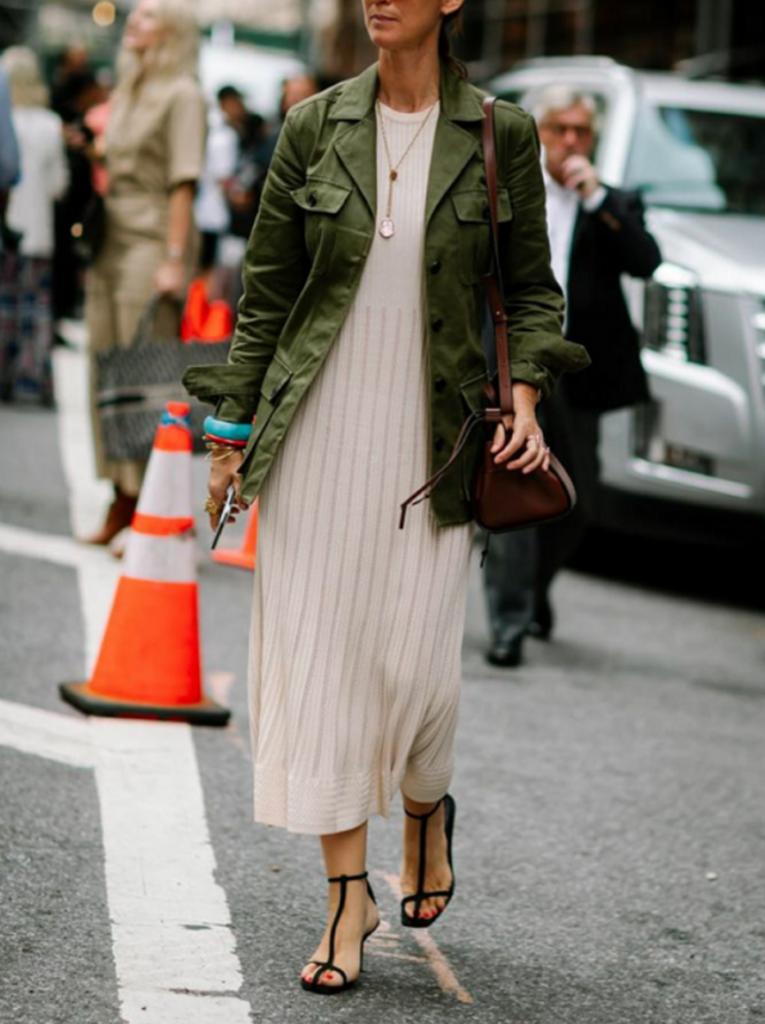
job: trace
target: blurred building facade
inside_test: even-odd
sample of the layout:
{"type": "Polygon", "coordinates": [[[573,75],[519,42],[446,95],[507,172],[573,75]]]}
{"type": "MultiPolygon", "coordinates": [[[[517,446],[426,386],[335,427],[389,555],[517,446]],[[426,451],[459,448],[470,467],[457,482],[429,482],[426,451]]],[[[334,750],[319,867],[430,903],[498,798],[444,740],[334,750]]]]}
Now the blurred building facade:
{"type": "MultiPolygon", "coordinates": [[[[621,4],[592,0],[467,0],[464,10],[466,30],[456,49],[476,79],[486,78],[521,61],[540,56],[601,54],[638,68],[662,70],[677,69],[701,76],[711,75],[738,80],[765,80],[765,23],[762,0],[622,0],[621,4]]],[[[329,76],[346,77],[367,65],[374,57],[363,26],[360,0],[195,0],[201,23],[208,32],[234,30],[238,38],[299,52],[329,76]]],[[[76,30],[78,39],[96,52],[115,47],[121,24],[135,0],[0,0],[0,47],[33,35],[46,49],[60,46],[76,30]]]]}
{"type": "MultiPolygon", "coordinates": [[[[620,3],[605,3],[594,0],[467,0],[464,9],[465,32],[455,48],[476,79],[486,78],[523,60],[544,56],[603,55],[637,68],[661,70],[675,69],[702,76],[710,75],[741,80],[765,80],[765,20],[762,3],[751,0],[624,0],[620,3]]],[[[371,56],[362,23],[359,0],[331,0],[335,7],[334,18],[325,19],[324,61],[335,71],[350,75],[369,62],[371,56]]],[[[330,0],[320,0],[325,7],[330,0]]]]}

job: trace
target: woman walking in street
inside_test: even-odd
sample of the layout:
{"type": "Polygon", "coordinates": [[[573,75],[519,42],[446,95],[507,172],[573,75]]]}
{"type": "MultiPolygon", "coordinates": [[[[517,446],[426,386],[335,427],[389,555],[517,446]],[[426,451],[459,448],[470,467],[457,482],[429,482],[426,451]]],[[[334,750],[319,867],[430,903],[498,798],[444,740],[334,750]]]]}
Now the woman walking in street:
{"type": "Polygon", "coordinates": [[[2,62],[10,84],[13,106],[13,122],[21,153],[22,178],[10,193],[6,217],[8,227],[20,236],[17,250],[9,255],[0,275],[0,390],[3,400],[10,401],[17,391],[33,395],[46,405],[53,404],[51,355],[53,340],[52,297],[52,273],[54,238],[54,203],[65,191],[68,181],[62,122],[48,107],[48,91],[43,81],[38,59],[32,50],[18,46],[5,51],[2,62]]]}
{"type": "MultiPolygon", "coordinates": [[[[466,414],[485,405],[486,364],[481,341],[482,294],[479,279],[490,267],[488,200],[481,147],[481,94],[467,83],[449,53],[447,27],[458,19],[463,0],[363,0],[367,27],[380,58],[366,73],[292,108],[277,146],[244,266],[245,289],[229,366],[187,372],[188,390],[218,405],[207,425],[212,460],[207,507],[215,526],[227,485],[238,482],[242,504],[259,495],[259,546],[251,636],[250,701],[254,755],[256,821],[320,836],[328,880],[328,928],[302,973],[302,985],[313,993],[336,994],[358,979],[365,940],[380,920],[366,876],[367,821],[372,814],[388,815],[399,787],[406,810],[401,871],[403,926],[428,927],[443,913],[455,888],[451,846],[456,804],[447,792],[452,776],[465,602],[473,526],[460,471],[448,475],[400,531],[398,505],[446,461],[466,414]]],[[[495,451],[511,472],[545,467],[549,459],[534,416],[539,392],[548,393],[561,370],[586,366],[586,351],[561,339],[562,296],[551,272],[538,144],[532,119],[504,102],[497,109],[503,270],[513,350],[515,420],[497,428],[495,451]]]]}
{"type": "MultiPolygon", "coordinates": [[[[204,99],[197,79],[198,29],[190,0],[140,0],[129,16],[119,61],[119,80],[112,97],[103,153],[109,184],[105,202],[105,231],[103,244],[86,278],[86,313],[90,340],[93,431],[98,473],[114,484],[115,497],[102,528],[88,540],[95,544],[107,544],[131,522],[146,465],[141,461],[109,460],[102,446],[100,414],[95,404],[95,355],[116,346],[130,346],[140,319],[154,293],[180,301],[188,284],[196,255],[192,234],[194,192],[204,164],[206,113],[204,99]]],[[[169,302],[156,332],[163,338],[177,335],[177,317],[169,302]]]]}

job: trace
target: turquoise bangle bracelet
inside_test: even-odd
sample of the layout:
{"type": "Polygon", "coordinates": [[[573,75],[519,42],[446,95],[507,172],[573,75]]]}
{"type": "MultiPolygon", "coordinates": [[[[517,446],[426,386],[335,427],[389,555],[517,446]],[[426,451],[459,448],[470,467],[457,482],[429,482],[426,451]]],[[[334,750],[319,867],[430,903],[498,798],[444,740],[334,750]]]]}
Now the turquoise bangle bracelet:
{"type": "Polygon", "coordinates": [[[249,438],[252,428],[252,424],[231,423],[208,416],[204,422],[204,430],[206,433],[213,434],[220,438],[224,438],[233,441],[245,441],[249,438]]]}

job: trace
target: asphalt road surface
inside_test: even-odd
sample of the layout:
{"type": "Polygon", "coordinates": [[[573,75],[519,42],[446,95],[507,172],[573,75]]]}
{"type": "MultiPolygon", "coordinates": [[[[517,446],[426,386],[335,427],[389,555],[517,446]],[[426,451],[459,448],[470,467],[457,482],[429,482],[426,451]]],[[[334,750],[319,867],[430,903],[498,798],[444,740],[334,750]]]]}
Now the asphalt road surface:
{"type": "MultiPolygon", "coordinates": [[[[457,758],[456,898],[442,921],[426,933],[400,929],[396,893],[402,813],[371,823],[369,867],[385,923],[370,944],[361,986],[331,1001],[301,992],[297,975],[323,929],[324,887],[316,840],[252,825],[245,677],[251,574],[210,564],[199,539],[203,654],[208,692],[233,708],[232,724],[225,730],[85,719],[59,700],[57,683],[87,677],[119,569],[107,553],[86,551],[68,538],[100,516],[105,492],[92,481],[83,398],[81,354],[58,354],[59,412],[17,406],[0,409],[0,664],[0,1020],[5,1024],[211,1024],[378,1021],[423,1024],[750,1024],[765,1019],[765,622],[760,588],[709,584],[703,594],[689,593],[685,574],[666,552],[647,580],[618,567],[632,545],[612,545],[609,576],[570,572],[555,585],[558,626],[553,643],[528,642],[526,666],[516,671],[491,670],[482,659],[486,637],[477,558],[470,593],[457,758]]],[[[717,572],[762,581],[762,567],[726,556],[717,559],[717,572]]],[[[202,505],[204,464],[195,459],[194,472],[202,505]]],[[[682,555],[696,564],[707,552],[682,555]]]]}

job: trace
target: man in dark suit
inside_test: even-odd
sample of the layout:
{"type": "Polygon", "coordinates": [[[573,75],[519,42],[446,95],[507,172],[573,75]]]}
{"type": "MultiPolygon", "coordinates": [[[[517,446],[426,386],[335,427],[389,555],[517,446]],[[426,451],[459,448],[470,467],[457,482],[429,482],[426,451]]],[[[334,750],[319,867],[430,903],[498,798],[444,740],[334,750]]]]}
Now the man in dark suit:
{"type": "Polygon", "coordinates": [[[622,274],[648,279],[661,261],[660,249],[644,225],[644,208],[639,195],[602,185],[591,159],[596,143],[596,105],[592,97],[557,85],[542,91],[531,104],[543,147],[543,168],[547,192],[547,214],[553,269],[567,296],[566,337],[587,347],[592,365],[578,375],[564,376],[553,397],[539,410],[546,441],[572,475],[580,499],[576,510],[564,520],[536,529],[492,537],[484,580],[493,643],[486,658],[493,664],[510,668],[521,663],[523,638],[529,633],[547,639],[554,625],[548,592],[555,575],[577,549],[590,518],[598,474],[597,456],[599,417],[604,412],[647,401],[650,396],[640,358],[638,336],[630,320],[620,281],[622,274]]]}

